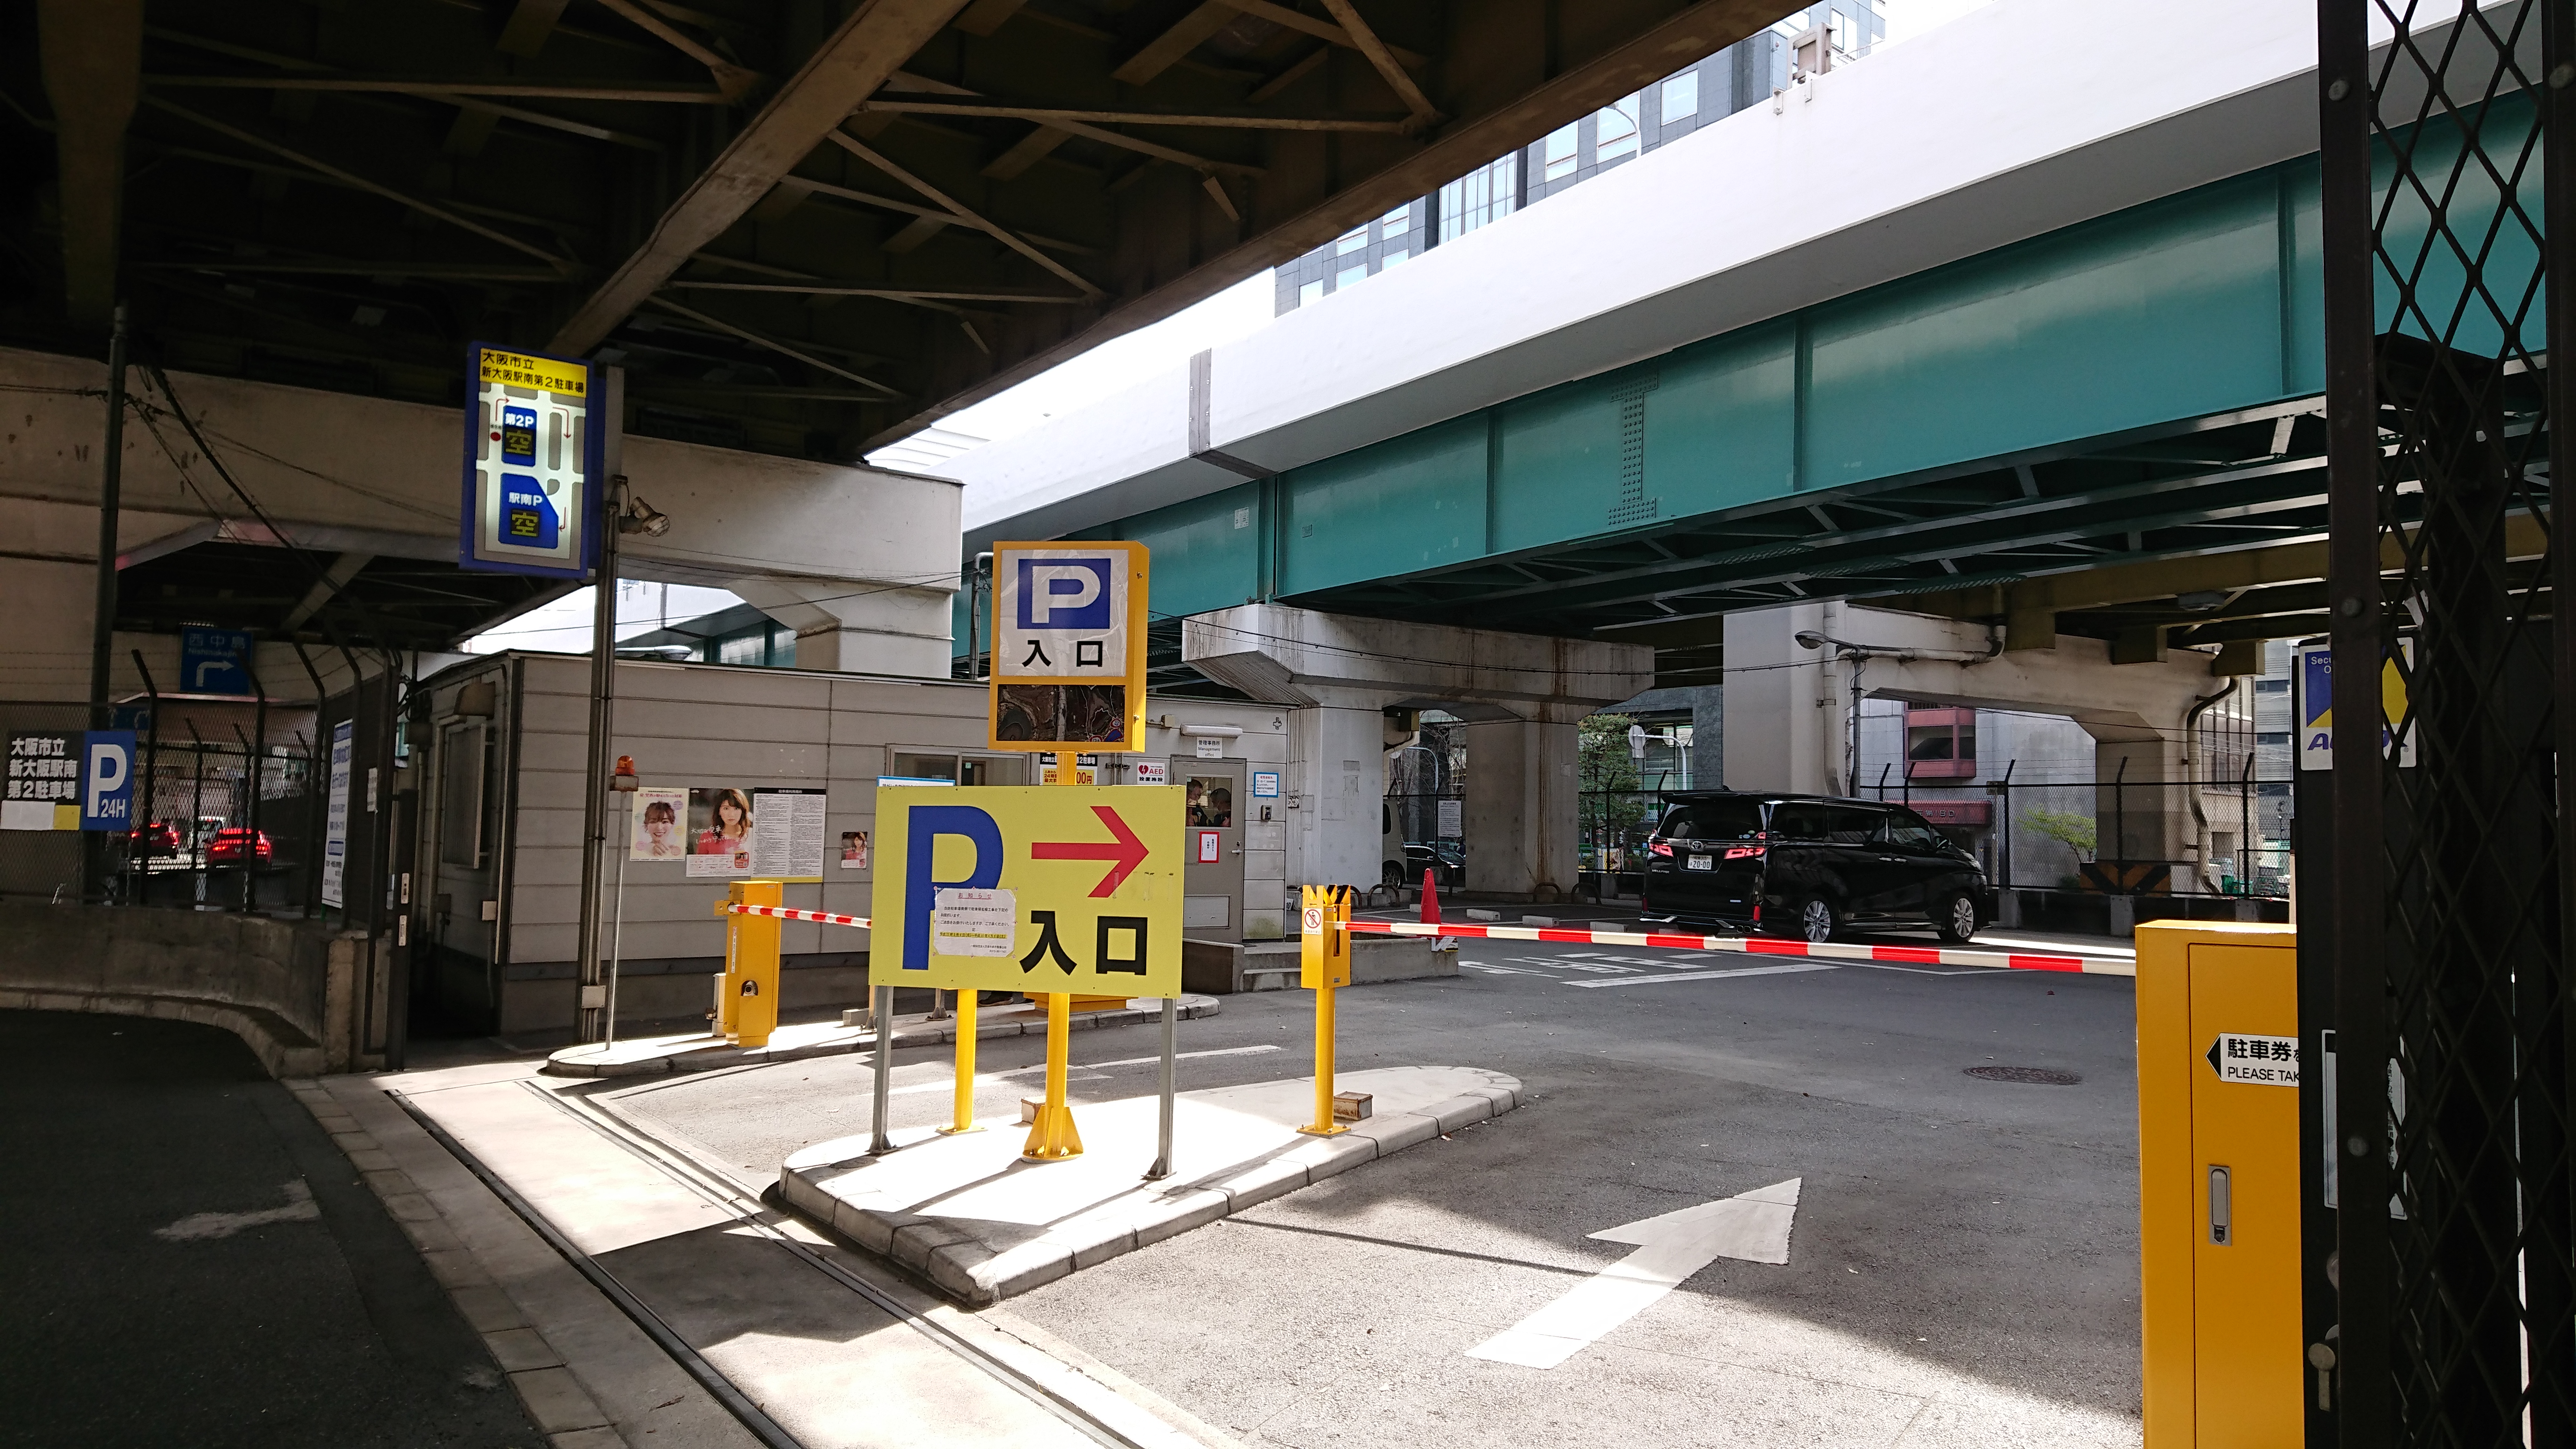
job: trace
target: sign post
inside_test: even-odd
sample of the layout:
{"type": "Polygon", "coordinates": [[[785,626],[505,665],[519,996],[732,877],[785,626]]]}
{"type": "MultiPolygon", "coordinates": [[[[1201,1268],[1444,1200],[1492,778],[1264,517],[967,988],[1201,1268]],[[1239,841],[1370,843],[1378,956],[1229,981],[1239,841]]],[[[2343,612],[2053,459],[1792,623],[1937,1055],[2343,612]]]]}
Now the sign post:
{"type": "Polygon", "coordinates": [[[1049,1095],[1023,1155],[1057,1161],[1082,1150],[1064,1095],[1069,995],[1174,996],[1180,981],[1183,790],[1173,788],[1017,786],[1013,787],[881,787],[877,795],[878,859],[872,902],[871,984],[883,993],[897,985],[955,989],[962,1007],[970,992],[995,988],[1049,997],[1049,1095]]]}

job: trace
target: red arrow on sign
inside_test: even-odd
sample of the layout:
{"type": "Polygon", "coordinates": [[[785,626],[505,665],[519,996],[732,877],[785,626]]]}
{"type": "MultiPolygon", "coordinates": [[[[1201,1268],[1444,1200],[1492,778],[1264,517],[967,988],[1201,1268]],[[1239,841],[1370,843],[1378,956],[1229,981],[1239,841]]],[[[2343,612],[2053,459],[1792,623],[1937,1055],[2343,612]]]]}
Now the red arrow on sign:
{"type": "Polygon", "coordinates": [[[1112,862],[1110,870],[1089,894],[1094,897],[1109,897],[1135,868],[1146,860],[1150,852],[1144,842],[1130,830],[1111,806],[1096,805],[1091,808],[1116,839],[1109,842],[1034,842],[1031,847],[1033,858],[1039,860],[1104,860],[1112,862]]]}

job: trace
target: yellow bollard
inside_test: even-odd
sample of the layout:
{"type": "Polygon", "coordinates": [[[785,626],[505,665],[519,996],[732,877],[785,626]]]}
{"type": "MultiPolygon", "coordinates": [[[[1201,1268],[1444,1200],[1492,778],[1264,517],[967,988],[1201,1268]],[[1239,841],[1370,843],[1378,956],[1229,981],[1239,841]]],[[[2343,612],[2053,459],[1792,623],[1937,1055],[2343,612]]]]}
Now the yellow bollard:
{"type": "Polygon", "coordinates": [[[1083,1149],[1067,1100],[1070,998],[1066,993],[1047,994],[1048,1040],[1045,1098],[1023,1150],[1023,1159],[1042,1161],[1064,1160],[1080,1155],[1083,1149]]]}
{"type": "MultiPolygon", "coordinates": [[[[1023,1159],[1042,1161],[1064,1160],[1081,1155],[1083,1148],[1067,1100],[1067,1078],[1069,1055],[1069,1019],[1072,999],[1069,994],[1053,993],[1045,995],[1048,1017],[1045,1099],[1023,1149],[1023,1159]]],[[[1078,756],[1073,750],[1056,753],[1055,784],[1079,786],[1078,756]]]]}
{"type": "Polygon", "coordinates": [[[1301,986],[1316,991],[1315,1046],[1315,1122],[1297,1130],[1309,1135],[1336,1135],[1350,1129],[1335,1120],[1335,988],[1350,984],[1349,931],[1351,889],[1345,886],[1301,887],[1301,986]]]}
{"type": "Polygon", "coordinates": [[[974,1106],[979,990],[961,987],[957,992],[955,1018],[954,1093],[952,1125],[938,1130],[945,1136],[981,1130],[974,1120],[974,1106]]]}
{"type": "MultiPolygon", "coordinates": [[[[717,1034],[737,1045],[749,1048],[764,1047],[777,1026],[780,979],[780,922],[774,917],[728,913],[726,971],[719,980],[717,1034]]],[[[777,906],[783,902],[783,884],[771,879],[729,882],[728,902],[734,904],[777,906]]]]}

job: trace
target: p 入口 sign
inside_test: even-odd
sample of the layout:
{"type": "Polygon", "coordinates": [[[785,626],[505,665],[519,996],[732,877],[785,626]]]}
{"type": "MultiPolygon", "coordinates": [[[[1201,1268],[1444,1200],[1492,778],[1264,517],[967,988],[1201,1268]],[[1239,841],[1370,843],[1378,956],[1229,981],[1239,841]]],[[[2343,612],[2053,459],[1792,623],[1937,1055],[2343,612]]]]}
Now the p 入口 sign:
{"type": "Polygon", "coordinates": [[[1127,751],[1141,750],[1148,558],[1144,545],[1119,540],[1076,543],[995,544],[991,742],[997,748],[1042,751],[1104,747],[1127,751]]]}

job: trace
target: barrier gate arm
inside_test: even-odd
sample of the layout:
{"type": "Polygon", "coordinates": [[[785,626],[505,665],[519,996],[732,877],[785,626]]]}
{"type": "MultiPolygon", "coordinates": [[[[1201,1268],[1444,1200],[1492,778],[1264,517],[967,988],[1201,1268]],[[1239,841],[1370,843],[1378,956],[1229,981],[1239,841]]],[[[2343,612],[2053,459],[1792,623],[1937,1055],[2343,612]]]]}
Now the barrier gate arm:
{"type": "Polygon", "coordinates": [[[1914,965],[1937,965],[2129,976],[2136,976],[2134,961],[2036,953],[1978,951],[1949,948],[1806,941],[1780,938],[1651,932],[1620,932],[1570,928],[1485,926],[1351,920],[1340,927],[1351,933],[1435,938],[1448,937],[1647,947],[1914,965]]]}

